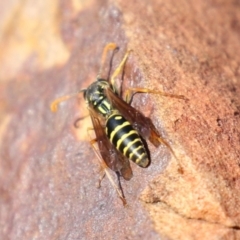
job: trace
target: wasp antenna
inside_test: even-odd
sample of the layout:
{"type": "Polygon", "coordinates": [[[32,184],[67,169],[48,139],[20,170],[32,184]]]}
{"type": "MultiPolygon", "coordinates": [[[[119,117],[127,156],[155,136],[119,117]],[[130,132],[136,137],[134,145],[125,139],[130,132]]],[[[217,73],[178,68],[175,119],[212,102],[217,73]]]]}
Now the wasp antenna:
{"type": "Polygon", "coordinates": [[[58,105],[62,102],[74,97],[77,97],[75,96],[79,95],[79,93],[83,92],[87,89],[82,89],[80,90],[76,93],[71,94],[60,97],[51,102],[50,107],[50,108],[52,112],[56,112],[58,109],[58,105]]]}

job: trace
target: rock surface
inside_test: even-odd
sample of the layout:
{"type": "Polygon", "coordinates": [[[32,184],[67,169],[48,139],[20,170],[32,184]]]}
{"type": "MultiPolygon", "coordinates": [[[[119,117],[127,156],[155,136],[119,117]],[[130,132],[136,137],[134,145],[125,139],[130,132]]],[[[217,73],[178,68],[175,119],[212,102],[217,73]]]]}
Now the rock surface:
{"type": "MultiPolygon", "coordinates": [[[[240,4],[237,0],[189,1],[119,1],[94,0],[84,1],[19,1],[0,2],[0,30],[1,34],[0,45],[0,93],[1,97],[0,108],[1,123],[0,128],[0,239],[177,239],[240,239],[240,60],[240,4]],[[128,204],[125,209],[108,179],[104,179],[100,189],[95,188],[100,174],[98,162],[89,142],[87,128],[91,126],[90,117],[84,118],[76,129],[73,124],[79,117],[87,116],[88,112],[82,97],[63,102],[55,114],[49,110],[50,103],[57,97],[75,92],[87,86],[96,79],[100,65],[102,51],[107,42],[116,42],[120,48],[113,60],[113,70],[118,65],[127,49],[133,49],[124,70],[123,90],[130,86],[149,88],[187,96],[188,101],[147,94],[137,94],[134,98],[133,105],[151,119],[164,138],[172,147],[182,167],[182,172],[168,147],[162,146],[156,149],[150,143],[151,165],[145,170],[132,164],[134,176],[129,182],[121,181],[128,204]]],[[[104,74],[110,68],[106,64],[104,74]]]]}

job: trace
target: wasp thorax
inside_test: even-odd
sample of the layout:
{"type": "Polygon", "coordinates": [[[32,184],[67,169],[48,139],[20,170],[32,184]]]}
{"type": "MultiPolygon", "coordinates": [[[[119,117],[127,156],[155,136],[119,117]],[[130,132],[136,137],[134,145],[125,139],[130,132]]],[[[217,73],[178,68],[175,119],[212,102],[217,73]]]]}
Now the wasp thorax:
{"type": "Polygon", "coordinates": [[[104,116],[105,116],[111,113],[112,109],[111,103],[110,102],[105,93],[105,88],[109,87],[110,85],[107,81],[103,79],[99,79],[98,81],[92,83],[86,90],[84,96],[85,99],[88,104],[88,105],[92,106],[95,110],[104,116]]]}

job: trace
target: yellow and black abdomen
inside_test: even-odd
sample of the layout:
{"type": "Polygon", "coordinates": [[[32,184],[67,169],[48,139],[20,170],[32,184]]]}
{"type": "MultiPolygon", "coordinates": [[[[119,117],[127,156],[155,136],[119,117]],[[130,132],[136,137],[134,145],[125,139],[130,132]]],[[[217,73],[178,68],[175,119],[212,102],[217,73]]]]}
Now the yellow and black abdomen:
{"type": "Polygon", "coordinates": [[[149,163],[149,159],[146,151],[142,141],[138,133],[132,126],[129,121],[127,121],[124,117],[119,114],[114,114],[109,117],[108,118],[106,122],[106,128],[105,130],[107,135],[110,140],[110,141],[123,155],[137,164],[142,167],[147,167],[149,163]]]}

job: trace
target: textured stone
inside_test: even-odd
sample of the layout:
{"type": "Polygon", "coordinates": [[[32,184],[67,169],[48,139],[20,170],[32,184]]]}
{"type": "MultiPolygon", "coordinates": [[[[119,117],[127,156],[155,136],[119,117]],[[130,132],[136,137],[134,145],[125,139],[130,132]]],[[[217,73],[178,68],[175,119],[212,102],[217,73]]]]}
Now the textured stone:
{"type": "MultiPolygon", "coordinates": [[[[240,56],[238,52],[240,45],[240,18],[238,1],[160,1],[95,1],[50,1],[14,1],[1,2],[0,76],[1,82],[0,123],[0,239],[185,239],[239,239],[240,215],[240,172],[239,168],[240,150],[240,56]],[[101,189],[95,188],[100,174],[98,161],[88,141],[87,127],[91,127],[90,117],[80,121],[77,129],[72,125],[77,119],[88,114],[83,98],[73,99],[60,104],[58,112],[54,114],[49,109],[50,102],[59,96],[75,92],[87,86],[96,79],[100,65],[102,51],[107,42],[116,42],[120,48],[113,60],[113,69],[118,65],[127,49],[133,49],[124,69],[124,90],[129,86],[150,88],[187,96],[188,101],[147,94],[136,94],[133,105],[151,118],[165,139],[172,147],[182,167],[180,172],[176,160],[167,147],[162,146],[157,149],[150,144],[151,164],[146,170],[132,164],[134,176],[130,181],[121,181],[128,205],[124,208],[116,192],[107,179],[103,180],[101,189]]],[[[104,70],[104,77],[110,67],[107,63],[104,70]]]]}

